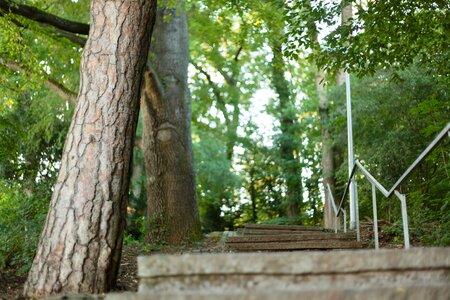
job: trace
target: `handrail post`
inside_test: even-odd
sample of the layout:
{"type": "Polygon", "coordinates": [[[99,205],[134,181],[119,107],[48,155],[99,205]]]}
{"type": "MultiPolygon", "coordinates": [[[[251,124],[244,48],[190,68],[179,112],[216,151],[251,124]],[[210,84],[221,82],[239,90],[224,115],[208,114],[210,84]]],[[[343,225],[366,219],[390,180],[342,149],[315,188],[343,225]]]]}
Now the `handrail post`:
{"type": "MultiPolygon", "coordinates": [[[[351,100],[350,77],[348,73],[349,72],[345,72],[346,94],[347,118],[347,126],[348,148],[348,165],[349,179],[352,175],[352,170],[354,166],[353,136],[352,125],[352,111],[351,100]]],[[[349,192],[350,196],[350,229],[355,229],[356,225],[356,209],[357,211],[356,202],[356,193],[355,182],[352,177],[350,184],[350,188],[349,192]]]]}
{"type": "Polygon", "coordinates": [[[338,226],[337,219],[338,219],[335,215],[334,222],[335,231],[336,235],[338,231],[338,226]]]}
{"type": "Polygon", "coordinates": [[[346,210],[344,209],[342,210],[343,214],[344,228],[344,233],[347,233],[347,223],[346,210]]]}
{"type": "Polygon", "coordinates": [[[372,183],[372,190],[373,218],[373,227],[374,235],[375,249],[379,250],[379,246],[378,227],[377,211],[376,194],[376,189],[375,184],[372,183]]]}
{"type": "Polygon", "coordinates": [[[354,184],[355,194],[354,193],[355,199],[355,220],[356,228],[357,240],[359,243],[361,239],[360,236],[360,231],[359,214],[359,206],[358,195],[356,191],[357,191],[357,185],[355,180],[354,184]]]}
{"type": "Polygon", "coordinates": [[[405,249],[410,249],[409,231],[408,222],[407,210],[406,201],[406,195],[402,194],[397,191],[395,191],[396,196],[400,199],[401,205],[402,220],[403,224],[404,241],[404,245],[405,249]]]}
{"type": "Polygon", "coordinates": [[[328,201],[330,212],[332,207],[334,214],[334,224],[335,232],[337,235],[338,229],[338,221],[337,223],[339,211],[337,207],[336,206],[334,198],[332,193],[331,188],[329,184],[327,184],[326,189],[327,194],[328,192],[328,197],[329,201],[328,201]]]}
{"type": "MultiPolygon", "coordinates": [[[[332,211],[334,216],[335,214],[334,209],[333,209],[331,201],[334,201],[330,198],[329,193],[330,195],[329,190],[329,185],[327,184],[326,190],[327,189],[326,193],[328,193],[328,211],[331,213],[332,211]]],[[[324,228],[325,226],[325,221],[327,216],[325,216],[324,221],[324,228]]],[[[335,232],[337,229],[335,225],[335,227],[335,232]]],[[[325,201],[326,199],[327,197],[325,197],[325,201]]],[[[325,211],[324,209],[324,213],[325,215],[325,211]]],[[[329,225],[331,225],[330,223],[329,225]]]]}

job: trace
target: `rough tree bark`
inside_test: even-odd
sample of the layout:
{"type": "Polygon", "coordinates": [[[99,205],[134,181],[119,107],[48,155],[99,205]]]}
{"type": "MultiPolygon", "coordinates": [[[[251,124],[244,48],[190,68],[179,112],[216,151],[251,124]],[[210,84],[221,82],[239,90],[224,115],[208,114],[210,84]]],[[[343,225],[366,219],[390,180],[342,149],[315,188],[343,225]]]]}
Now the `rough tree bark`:
{"type": "Polygon", "coordinates": [[[156,1],[140,0],[94,0],[91,4],[91,27],[81,64],[81,85],[76,108],[67,138],[61,163],[61,167],[36,255],[23,292],[28,296],[43,296],[60,293],[77,293],[82,292],[99,293],[108,291],[115,283],[120,260],[128,194],[130,162],[139,106],[139,94],[143,68],[147,55],[156,6],[156,1]]]}
{"type": "MultiPolygon", "coordinates": [[[[154,31],[154,41],[151,46],[151,58],[149,70],[145,72],[144,85],[141,102],[143,122],[143,135],[142,142],[147,180],[148,227],[147,242],[177,244],[198,239],[200,235],[200,226],[196,192],[196,185],[191,136],[190,122],[191,118],[189,92],[187,84],[187,70],[189,62],[189,47],[187,21],[186,14],[182,8],[170,8],[160,5],[157,12],[157,18],[154,31]]],[[[182,5],[183,1],[179,1],[177,5],[182,5]]]]}
{"type": "Polygon", "coordinates": [[[280,123],[280,127],[282,136],[279,141],[280,147],[280,154],[283,161],[283,166],[287,189],[286,201],[287,205],[286,210],[287,216],[297,216],[301,214],[301,209],[303,201],[303,189],[301,179],[301,167],[294,154],[296,150],[294,143],[296,127],[295,115],[290,107],[292,98],[291,92],[289,87],[289,83],[284,76],[285,68],[281,47],[281,43],[277,41],[272,46],[273,57],[272,64],[272,85],[278,95],[279,104],[278,107],[280,123]]]}

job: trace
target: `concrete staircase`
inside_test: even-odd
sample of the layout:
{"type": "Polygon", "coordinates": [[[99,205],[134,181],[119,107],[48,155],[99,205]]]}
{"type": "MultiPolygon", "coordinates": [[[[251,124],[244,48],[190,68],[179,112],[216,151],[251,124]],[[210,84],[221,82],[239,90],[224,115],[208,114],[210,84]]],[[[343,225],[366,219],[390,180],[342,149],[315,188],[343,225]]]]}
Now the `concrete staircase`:
{"type": "Polygon", "coordinates": [[[317,251],[261,253],[231,253],[209,254],[161,255],[139,257],[138,261],[140,282],[138,294],[106,294],[106,300],[158,299],[177,300],[198,300],[209,299],[232,300],[306,299],[310,300],[323,299],[450,299],[450,248],[417,248],[408,250],[400,250],[317,251]]]}
{"type": "Polygon", "coordinates": [[[224,242],[225,250],[238,252],[245,251],[276,251],[299,250],[317,250],[346,249],[353,249],[362,248],[362,244],[356,241],[356,237],[355,233],[340,233],[336,234],[333,232],[327,231],[320,227],[312,226],[284,225],[252,224],[247,224],[245,227],[238,231],[238,235],[227,237],[224,242]]]}

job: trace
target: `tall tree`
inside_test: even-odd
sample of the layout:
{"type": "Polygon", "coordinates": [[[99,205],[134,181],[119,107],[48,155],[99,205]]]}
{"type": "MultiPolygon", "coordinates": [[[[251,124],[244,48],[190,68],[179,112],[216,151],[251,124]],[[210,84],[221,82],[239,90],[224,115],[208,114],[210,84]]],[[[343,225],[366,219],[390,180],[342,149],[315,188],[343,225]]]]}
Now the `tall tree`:
{"type": "Polygon", "coordinates": [[[267,41],[273,55],[269,70],[269,79],[272,87],[276,95],[274,111],[274,116],[279,123],[280,134],[276,135],[275,142],[279,151],[282,165],[281,166],[284,176],[286,191],[286,197],[285,201],[286,215],[290,217],[301,215],[305,211],[302,211],[303,201],[303,190],[301,174],[302,172],[299,155],[301,142],[300,143],[298,112],[296,108],[296,96],[293,88],[286,76],[288,69],[282,50],[282,45],[283,33],[285,29],[285,24],[281,21],[285,7],[285,4],[279,1],[269,1],[265,5],[261,5],[258,1],[250,2],[249,7],[263,20],[265,29],[268,30],[267,41]]]}
{"type": "Polygon", "coordinates": [[[98,293],[108,291],[115,283],[120,260],[127,201],[131,153],[138,114],[140,85],[156,11],[156,1],[106,0],[94,0],[91,4],[91,24],[89,37],[84,50],[81,66],[81,85],[76,108],[66,141],[59,174],[52,198],[49,211],[37,252],[23,292],[29,296],[42,296],[66,292],[89,292],[98,293]]]}
{"type": "MultiPolygon", "coordinates": [[[[222,168],[221,172],[227,177],[227,185],[210,188],[202,185],[199,196],[202,215],[213,221],[206,227],[210,229],[219,230],[224,226],[232,228],[235,215],[233,211],[237,201],[238,196],[236,192],[239,181],[234,173],[233,165],[236,160],[236,146],[241,143],[241,137],[238,130],[241,125],[243,114],[248,107],[252,96],[257,86],[256,78],[248,76],[249,70],[255,67],[253,52],[257,47],[252,36],[248,30],[247,17],[229,1],[218,1],[204,0],[201,5],[192,0],[189,12],[192,17],[190,21],[192,65],[197,71],[192,79],[196,87],[192,90],[195,101],[194,106],[194,126],[201,132],[200,143],[209,141],[211,134],[215,135],[214,145],[209,145],[204,149],[208,151],[213,148],[219,148],[221,152],[211,153],[208,157],[221,158],[212,164],[205,163],[203,160],[199,161],[200,171],[204,171],[207,165],[216,165],[222,168]],[[222,143],[225,147],[225,161],[222,156],[222,147],[217,143],[222,143]],[[229,208],[225,214],[221,208],[229,208]],[[214,197],[210,194],[218,192],[214,197]]],[[[212,173],[209,169],[207,173],[199,174],[199,181],[206,181],[212,184],[213,180],[204,178],[212,173]]],[[[200,155],[206,154],[204,150],[200,155]]],[[[222,185],[223,181],[218,181],[222,185]]]]}
{"type": "Polygon", "coordinates": [[[176,1],[176,6],[169,7],[169,1],[164,1],[162,6],[158,6],[153,42],[151,46],[151,58],[148,69],[145,73],[141,104],[143,123],[143,133],[142,146],[144,155],[147,180],[148,226],[147,241],[177,244],[198,239],[200,235],[200,227],[196,191],[196,185],[191,136],[191,113],[190,98],[187,82],[187,70],[189,62],[189,40],[186,13],[183,6],[185,1],[176,1]]]}
{"type": "Polygon", "coordinates": [[[286,212],[288,217],[299,216],[302,212],[303,192],[301,176],[301,169],[299,157],[298,144],[295,140],[299,140],[298,132],[298,118],[296,118],[296,112],[293,103],[294,98],[291,91],[289,82],[285,79],[285,65],[281,49],[281,44],[278,39],[272,42],[272,48],[273,58],[271,63],[272,67],[272,85],[278,96],[278,105],[277,109],[281,133],[278,137],[278,143],[285,179],[287,192],[286,193],[286,212]]]}

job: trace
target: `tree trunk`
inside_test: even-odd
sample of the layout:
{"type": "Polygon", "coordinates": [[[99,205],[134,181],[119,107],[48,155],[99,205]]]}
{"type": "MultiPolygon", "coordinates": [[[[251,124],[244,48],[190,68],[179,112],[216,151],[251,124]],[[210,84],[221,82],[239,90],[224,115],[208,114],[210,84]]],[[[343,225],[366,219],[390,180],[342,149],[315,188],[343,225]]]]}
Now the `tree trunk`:
{"type": "Polygon", "coordinates": [[[324,79],[324,75],[322,71],[316,69],[315,74],[315,80],[316,88],[319,100],[318,102],[319,114],[321,126],[322,148],[322,169],[325,201],[324,206],[324,219],[323,224],[324,228],[334,228],[335,221],[335,216],[331,201],[328,192],[328,185],[329,185],[333,196],[336,202],[338,201],[335,191],[335,169],[332,136],[330,130],[330,120],[329,116],[330,104],[325,92],[322,82],[324,79]]]}
{"type": "Polygon", "coordinates": [[[250,184],[250,188],[249,186],[250,192],[250,196],[252,211],[252,221],[253,223],[257,223],[257,204],[256,206],[257,196],[255,186],[255,175],[256,171],[254,166],[252,166],[249,172],[250,184]]]}
{"type": "Polygon", "coordinates": [[[115,283],[120,260],[129,184],[130,163],[139,106],[139,94],[143,68],[147,55],[157,1],[107,0],[94,0],[91,4],[91,24],[89,37],[83,55],[81,65],[81,85],[76,108],[66,141],[58,177],[50,205],[49,211],[34,261],[24,288],[25,295],[34,297],[62,293],[98,293],[107,292],[115,283]]]}
{"type": "Polygon", "coordinates": [[[294,143],[296,136],[296,126],[295,115],[291,107],[292,96],[289,87],[289,83],[284,76],[284,64],[281,46],[278,42],[274,42],[272,49],[273,53],[272,70],[272,84],[278,96],[279,102],[278,112],[279,110],[280,127],[282,136],[279,141],[280,153],[283,162],[283,166],[287,190],[286,201],[286,212],[289,217],[300,215],[303,201],[303,191],[301,179],[301,168],[298,160],[293,153],[297,150],[294,143]]]}
{"type": "Polygon", "coordinates": [[[189,61],[189,46],[186,13],[175,8],[158,7],[157,17],[154,33],[154,42],[151,46],[151,53],[150,70],[145,72],[144,88],[142,94],[143,138],[143,148],[147,180],[148,225],[147,242],[177,244],[198,239],[200,235],[200,226],[196,194],[196,186],[190,126],[191,115],[189,93],[187,85],[187,69],[189,61]]]}
{"type": "Polygon", "coordinates": [[[135,199],[140,199],[143,193],[145,187],[142,179],[141,181],[142,176],[143,178],[144,171],[143,169],[144,167],[142,163],[138,164],[136,164],[136,160],[133,160],[132,172],[131,179],[132,184],[131,187],[131,192],[135,199]]]}

